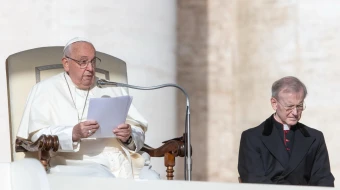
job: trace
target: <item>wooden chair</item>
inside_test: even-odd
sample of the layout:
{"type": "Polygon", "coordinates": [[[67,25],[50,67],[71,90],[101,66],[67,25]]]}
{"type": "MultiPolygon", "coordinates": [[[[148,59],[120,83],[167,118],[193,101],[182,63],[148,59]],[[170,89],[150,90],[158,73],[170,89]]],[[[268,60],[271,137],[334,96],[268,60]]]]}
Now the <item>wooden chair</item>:
{"type": "MultiPolygon", "coordinates": [[[[26,139],[18,138],[16,136],[23,112],[28,94],[33,85],[43,79],[61,72],[64,70],[60,61],[63,55],[63,47],[59,46],[54,47],[44,47],[23,51],[9,56],[6,61],[6,67],[8,91],[8,95],[12,146],[12,160],[17,160],[26,157],[35,157],[41,161],[47,172],[49,171],[50,151],[58,152],[59,144],[58,137],[42,135],[36,142],[32,142],[26,139]]],[[[145,144],[142,150],[146,152],[152,157],[164,157],[164,162],[167,169],[167,179],[172,180],[174,176],[173,174],[175,163],[175,157],[184,157],[185,153],[185,135],[181,137],[162,142],[165,144],[158,148],[153,148],[145,144]]],[[[101,52],[97,52],[97,56],[101,58],[102,61],[98,69],[96,67],[96,75],[100,78],[124,83],[128,83],[127,76],[126,63],[119,59],[110,55],[101,52]]]]}

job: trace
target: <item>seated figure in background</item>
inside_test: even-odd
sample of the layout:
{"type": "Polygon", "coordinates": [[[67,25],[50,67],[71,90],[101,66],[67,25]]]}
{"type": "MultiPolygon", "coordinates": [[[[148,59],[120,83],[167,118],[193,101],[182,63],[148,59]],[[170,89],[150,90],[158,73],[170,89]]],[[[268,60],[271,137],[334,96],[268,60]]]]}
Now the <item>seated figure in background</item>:
{"type": "Polygon", "coordinates": [[[51,166],[50,173],[58,175],[79,175],[109,177],[125,178],[132,179],[160,179],[159,175],[148,167],[144,166],[145,160],[138,152],[144,144],[145,135],[144,134],[147,128],[147,122],[140,114],[133,105],[131,105],[126,122],[121,124],[112,131],[116,136],[115,138],[90,138],[100,127],[97,121],[91,120],[86,120],[90,98],[113,97],[127,95],[123,88],[98,88],[96,85],[95,68],[100,63],[100,59],[96,57],[96,51],[92,43],[86,39],[80,38],[74,38],[68,42],[64,48],[64,54],[62,61],[64,72],[47,79],[36,84],[32,89],[28,98],[17,136],[35,141],[43,134],[50,135],[57,135],[59,139],[60,145],[58,152],[52,153],[50,164],[51,166]]]}
{"type": "Polygon", "coordinates": [[[285,77],[273,83],[272,88],[272,96],[270,101],[275,113],[258,126],[247,130],[242,133],[240,144],[239,153],[238,171],[242,182],[249,183],[283,184],[296,185],[327,186],[334,186],[334,178],[331,172],[328,153],[323,133],[298,122],[301,118],[302,112],[305,108],[304,100],[307,94],[307,90],[304,84],[298,79],[294,77],[285,77]]]}

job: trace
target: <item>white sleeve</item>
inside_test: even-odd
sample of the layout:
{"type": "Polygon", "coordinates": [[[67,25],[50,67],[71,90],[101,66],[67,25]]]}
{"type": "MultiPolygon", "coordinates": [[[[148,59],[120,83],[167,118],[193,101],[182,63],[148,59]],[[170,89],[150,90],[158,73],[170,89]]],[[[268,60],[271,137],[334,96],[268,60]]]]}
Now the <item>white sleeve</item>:
{"type": "Polygon", "coordinates": [[[75,152],[79,151],[80,143],[78,142],[73,142],[72,140],[72,136],[73,126],[49,126],[49,127],[41,129],[35,133],[34,134],[31,138],[31,139],[34,143],[40,136],[44,134],[47,135],[54,135],[58,136],[59,142],[59,147],[58,151],[61,152],[75,152]]]}
{"type": "Polygon", "coordinates": [[[55,93],[54,91],[50,91],[50,89],[46,89],[46,86],[41,84],[42,83],[37,83],[33,88],[29,96],[25,109],[23,118],[20,125],[22,129],[20,135],[34,142],[43,134],[48,135],[54,135],[58,136],[59,142],[59,147],[58,151],[70,151],[74,152],[79,150],[79,143],[74,143],[72,140],[73,125],[68,125],[68,126],[56,124],[52,124],[52,107],[51,105],[55,104],[53,97],[55,93]]]}
{"type": "Polygon", "coordinates": [[[142,128],[140,127],[136,127],[138,126],[131,125],[132,132],[131,136],[136,148],[135,151],[136,152],[137,152],[144,146],[145,138],[145,134],[142,128]]]}
{"type": "MultiPolygon", "coordinates": [[[[137,152],[144,146],[145,138],[145,132],[146,132],[148,127],[148,123],[142,116],[133,104],[131,104],[126,121],[126,123],[130,124],[131,125],[132,133],[132,139],[134,142],[136,148],[135,151],[137,152]]],[[[120,88],[121,90],[122,95],[128,95],[126,91],[122,88],[120,88]]]]}

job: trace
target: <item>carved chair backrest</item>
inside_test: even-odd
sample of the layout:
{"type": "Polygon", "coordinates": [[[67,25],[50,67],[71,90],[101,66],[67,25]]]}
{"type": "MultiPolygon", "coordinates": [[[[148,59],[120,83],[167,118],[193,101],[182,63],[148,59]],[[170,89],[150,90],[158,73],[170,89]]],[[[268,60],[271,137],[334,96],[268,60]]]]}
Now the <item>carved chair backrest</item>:
{"type": "MultiPolygon", "coordinates": [[[[15,144],[16,136],[28,95],[34,84],[38,82],[63,71],[61,61],[63,54],[63,47],[59,46],[44,47],[23,51],[9,56],[6,61],[7,86],[10,124],[11,138],[12,161],[25,157],[24,153],[16,153],[14,148],[15,144]]],[[[125,62],[113,56],[97,51],[97,56],[102,60],[96,71],[96,75],[101,78],[118,82],[127,83],[127,71],[125,62]]],[[[27,156],[32,158],[32,155],[27,156]]]]}

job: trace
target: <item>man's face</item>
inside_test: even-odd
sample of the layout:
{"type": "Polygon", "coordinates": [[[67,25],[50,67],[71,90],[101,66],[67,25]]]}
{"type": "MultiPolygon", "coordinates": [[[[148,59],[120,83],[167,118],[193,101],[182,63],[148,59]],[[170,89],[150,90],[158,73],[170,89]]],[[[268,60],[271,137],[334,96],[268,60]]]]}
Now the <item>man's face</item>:
{"type": "Polygon", "coordinates": [[[276,119],[278,119],[280,123],[286,124],[290,126],[294,125],[300,120],[302,113],[303,109],[304,93],[302,89],[298,92],[285,92],[284,89],[279,92],[278,96],[279,98],[278,99],[272,98],[271,99],[271,103],[274,110],[276,110],[276,115],[277,115],[276,119]]]}
{"type": "Polygon", "coordinates": [[[69,75],[71,79],[76,86],[81,89],[89,89],[94,82],[95,78],[95,67],[90,63],[88,64],[86,68],[81,68],[79,64],[75,61],[73,60],[83,61],[85,60],[90,61],[95,58],[95,51],[94,47],[90,44],[86,42],[76,42],[71,45],[70,55],[66,55],[73,59],[63,58],[62,60],[64,68],[64,69],[69,75]]]}

